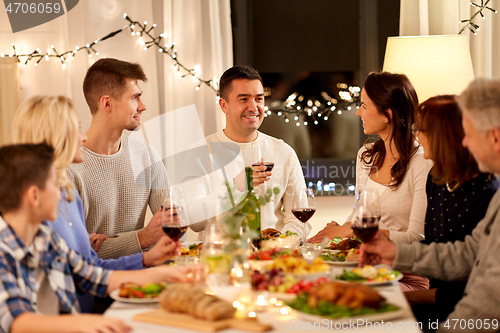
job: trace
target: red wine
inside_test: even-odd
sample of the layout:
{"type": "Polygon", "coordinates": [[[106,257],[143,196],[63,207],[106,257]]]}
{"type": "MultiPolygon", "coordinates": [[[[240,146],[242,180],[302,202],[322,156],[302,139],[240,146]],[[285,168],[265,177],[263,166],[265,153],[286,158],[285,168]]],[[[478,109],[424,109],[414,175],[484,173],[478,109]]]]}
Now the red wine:
{"type": "Polygon", "coordinates": [[[166,226],[163,226],[163,231],[173,240],[177,240],[183,236],[187,231],[187,226],[182,227],[180,226],[174,226],[170,227],[166,226]]]}
{"type": "Polygon", "coordinates": [[[380,219],[379,215],[374,217],[362,217],[362,223],[359,223],[352,225],[353,232],[356,236],[358,238],[363,242],[367,242],[371,240],[375,235],[378,230],[378,222],[380,219]]]}
{"type": "MultiPolygon", "coordinates": [[[[272,170],[274,166],[274,162],[264,162],[264,165],[268,168],[263,172],[268,172],[272,170]]],[[[262,165],[262,163],[253,163],[252,166],[258,166],[262,165]]]]}
{"type": "Polygon", "coordinates": [[[362,219],[362,223],[373,224],[377,224],[379,222],[380,218],[380,216],[371,216],[369,217],[363,217],[362,219]]]}
{"type": "Polygon", "coordinates": [[[300,209],[293,209],[292,212],[295,217],[300,221],[304,223],[305,223],[312,217],[316,210],[317,209],[311,208],[302,208],[300,209]]]}

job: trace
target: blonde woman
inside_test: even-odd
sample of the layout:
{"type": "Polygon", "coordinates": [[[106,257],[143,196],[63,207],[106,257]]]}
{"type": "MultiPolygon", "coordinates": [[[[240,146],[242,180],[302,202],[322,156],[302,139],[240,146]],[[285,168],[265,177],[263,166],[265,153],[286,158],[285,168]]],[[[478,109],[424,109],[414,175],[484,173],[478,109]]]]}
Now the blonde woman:
{"type": "MultiPolygon", "coordinates": [[[[58,206],[58,218],[49,225],[65,240],[69,248],[94,261],[94,265],[113,270],[132,270],[160,264],[180,252],[180,241],[173,242],[166,234],[150,251],[116,259],[103,260],[99,258],[91,246],[86,227],[81,199],[68,178],[66,170],[70,163],[83,163],[83,154],[81,149],[87,137],[79,128],[79,122],[71,100],[63,96],[35,96],[23,103],[15,114],[13,127],[12,140],[13,144],[45,142],[54,148],[54,164],[59,183],[62,190],[61,199],[58,206]]],[[[90,294],[78,295],[82,312],[91,312],[93,308],[93,298],[90,294]]]]}

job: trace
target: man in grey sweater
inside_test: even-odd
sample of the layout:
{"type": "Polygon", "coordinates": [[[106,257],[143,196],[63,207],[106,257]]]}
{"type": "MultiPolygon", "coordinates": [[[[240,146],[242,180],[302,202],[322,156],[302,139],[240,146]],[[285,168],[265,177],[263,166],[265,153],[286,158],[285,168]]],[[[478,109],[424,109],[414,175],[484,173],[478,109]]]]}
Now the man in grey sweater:
{"type": "MultiPolygon", "coordinates": [[[[490,331],[498,331],[500,327],[500,216],[500,195],[497,191],[491,201],[484,219],[479,222],[473,233],[462,241],[426,245],[421,243],[405,244],[395,244],[380,233],[368,243],[361,244],[362,264],[372,264],[381,263],[388,264],[401,271],[410,271],[423,276],[449,281],[455,280],[468,281],[462,298],[445,322],[439,323],[439,332],[490,331]]],[[[463,112],[463,125],[465,136],[462,144],[469,149],[477,162],[481,171],[496,174],[500,174],[500,80],[475,79],[459,97],[458,101],[463,112]]]]}
{"type": "Polygon", "coordinates": [[[105,58],[97,61],[88,69],[83,86],[85,97],[92,115],[92,122],[86,134],[87,138],[83,148],[84,163],[70,164],[67,173],[78,191],[83,203],[87,229],[90,234],[90,240],[99,257],[104,259],[117,258],[138,253],[154,245],[164,233],[161,224],[161,206],[168,190],[168,183],[166,171],[156,151],[147,144],[123,135],[123,131],[132,131],[139,127],[142,113],[147,109],[141,98],[143,92],[139,85],[139,81],[148,81],[141,65],[110,58],[105,58]],[[148,225],[144,226],[146,212],[148,205],[154,214],[148,225]]]}

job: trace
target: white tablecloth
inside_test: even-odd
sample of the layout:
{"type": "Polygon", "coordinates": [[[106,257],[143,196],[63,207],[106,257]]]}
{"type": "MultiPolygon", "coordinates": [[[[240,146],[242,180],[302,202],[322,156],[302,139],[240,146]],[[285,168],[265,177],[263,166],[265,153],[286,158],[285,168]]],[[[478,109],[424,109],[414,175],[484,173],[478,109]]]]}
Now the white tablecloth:
{"type": "MultiPolygon", "coordinates": [[[[357,321],[353,320],[349,323],[345,323],[324,321],[315,323],[309,320],[300,317],[300,315],[294,312],[287,315],[282,315],[278,307],[272,308],[270,311],[257,313],[257,317],[260,322],[269,324],[273,326],[273,332],[286,333],[295,331],[320,332],[330,329],[336,329],[349,330],[359,332],[378,332],[382,331],[405,332],[421,332],[421,326],[417,323],[405,298],[398,284],[394,282],[392,285],[385,286],[377,288],[378,292],[386,298],[389,303],[396,305],[404,309],[401,317],[389,321],[371,322],[365,325],[361,325],[362,320],[357,321]]],[[[120,318],[133,328],[133,332],[142,333],[162,333],[166,332],[167,327],[165,326],[134,321],[132,319],[134,315],[144,312],[150,311],[158,307],[158,304],[129,304],[115,301],[105,313],[104,316],[120,318]]],[[[168,332],[175,333],[182,333],[195,332],[192,330],[168,326],[168,332]]],[[[234,329],[227,329],[222,331],[225,333],[240,333],[244,331],[234,329]]]]}

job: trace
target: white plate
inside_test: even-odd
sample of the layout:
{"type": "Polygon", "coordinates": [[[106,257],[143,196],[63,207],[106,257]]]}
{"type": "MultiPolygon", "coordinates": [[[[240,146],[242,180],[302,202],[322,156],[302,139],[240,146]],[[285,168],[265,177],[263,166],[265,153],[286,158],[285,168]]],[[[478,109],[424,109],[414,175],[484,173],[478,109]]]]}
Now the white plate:
{"type": "Polygon", "coordinates": [[[341,252],[340,250],[323,250],[323,254],[328,254],[326,255],[331,254],[335,254],[341,252]]]}
{"type": "Polygon", "coordinates": [[[322,272],[307,274],[290,274],[292,275],[298,280],[303,280],[312,281],[316,280],[321,277],[325,277],[329,280],[335,279],[334,278],[333,274],[332,276],[332,271],[325,271],[327,272],[322,272]]]}
{"type": "Polygon", "coordinates": [[[120,297],[119,294],[119,289],[112,291],[109,296],[113,299],[120,302],[129,303],[143,304],[150,303],[158,303],[159,299],[158,297],[156,298],[143,298],[145,299],[139,298],[128,298],[120,297]]]}
{"type": "MultiPolygon", "coordinates": [[[[399,272],[399,275],[395,278],[391,280],[382,281],[376,282],[378,281],[347,281],[338,279],[337,280],[335,275],[335,281],[349,283],[358,283],[373,286],[377,286],[381,285],[390,284],[393,282],[401,280],[403,277],[403,273],[399,272]]],[[[393,269],[389,266],[382,264],[373,266],[375,269],[386,268],[392,271],[393,269]]]]}
{"type": "Polygon", "coordinates": [[[324,261],[325,263],[333,266],[337,266],[348,267],[357,266],[358,264],[358,262],[354,261],[324,261]]]}
{"type": "Polygon", "coordinates": [[[291,311],[298,316],[310,321],[321,322],[326,319],[329,321],[338,322],[351,322],[359,320],[364,320],[365,323],[368,322],[388,321],[403,317],[408,314],[408,310],[403,308],[397,310],[386,312],[370,314],[362,315],[358,316],[337,318],[337,319],[315,315],[303,312],[292,308],[291,311]]]}
{"type": "Polygon", "coordinates": [[[270,250],[274,248],[278,248],[280,249],[285,248],[294,250],[298,248],[300,242],[300,238],[298,236],[292,235],[284,238],[280,238],[280,237],[263,241],[261,243],[261,250],[270,250]]]}

